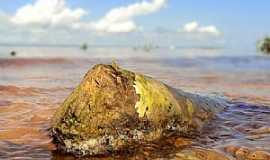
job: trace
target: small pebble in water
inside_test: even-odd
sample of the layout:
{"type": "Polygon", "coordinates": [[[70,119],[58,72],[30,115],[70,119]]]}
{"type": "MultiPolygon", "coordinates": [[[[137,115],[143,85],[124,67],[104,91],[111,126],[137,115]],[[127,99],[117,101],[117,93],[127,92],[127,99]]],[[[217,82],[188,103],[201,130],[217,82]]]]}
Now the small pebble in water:
{"type": "Polygon", "coordinates": [[[265,151],[255,149],[251,149],[243,146],[228,146],[223,150],[228,153],[230,154],[238,160],[269,160],[270,158],[270,153],[269,153],[265,151]]]}

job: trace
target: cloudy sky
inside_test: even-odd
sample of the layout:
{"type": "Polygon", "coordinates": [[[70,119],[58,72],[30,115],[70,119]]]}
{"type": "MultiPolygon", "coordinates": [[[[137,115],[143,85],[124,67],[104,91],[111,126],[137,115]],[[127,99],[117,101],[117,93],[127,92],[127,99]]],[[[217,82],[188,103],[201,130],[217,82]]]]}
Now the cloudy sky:
{"type": "Polygon", "coordinates": [[[151,43],[159,45],[200,46],[229,46],[231,47],[240,46],[244,47],[254,45],[258,39],[270,33],[269,9],[270,1],[266,0],[251,1],[243,0],[136,0],[43,0],[1,0],[0,11],[0,44],[7,44],[80,44],[84,42],[91,44],[104,45],[139,45],[145,43],[151,43]]]}

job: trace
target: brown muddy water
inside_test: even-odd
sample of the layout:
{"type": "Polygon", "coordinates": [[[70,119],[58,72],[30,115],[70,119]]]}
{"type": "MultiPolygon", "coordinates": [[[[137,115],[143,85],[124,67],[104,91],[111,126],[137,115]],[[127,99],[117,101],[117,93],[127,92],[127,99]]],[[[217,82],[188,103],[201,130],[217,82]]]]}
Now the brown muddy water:
{"type": "MultiPolygon", "coordinates": [[[[189,92],[212,96],[217,96],[225,98],[232,102],[231,106],[221,113],[216,116],[204,129],[199,137],[192,139],[181,137],[164,138],[163,140],[149,144],[140,144],[131,150],[111,155],[83,158],[80,159],[198,159],[216,160],[221,159],[235,159],[266,160],[270,159],[270,107],[270,58],[264,57],[251,57],[192,58],[156,59],[141,59],[137,58],[129,59],[122,59],[118,61],[120,65],[129,69],[146,74],[165,82],[173,87],[182,89],[189,92]]],[[[111,59],[62,59],[58,58],[50,59],[1,59],[0,60],[0,159],[37,159],[72,160],[77,158],[57,152],[48,135],[48,130],[50,126],[50,120],[55,110],[62,103],[65,98],[81,80],[84,74],[89,69],[96,63],[110,63],[111,59]]]]}

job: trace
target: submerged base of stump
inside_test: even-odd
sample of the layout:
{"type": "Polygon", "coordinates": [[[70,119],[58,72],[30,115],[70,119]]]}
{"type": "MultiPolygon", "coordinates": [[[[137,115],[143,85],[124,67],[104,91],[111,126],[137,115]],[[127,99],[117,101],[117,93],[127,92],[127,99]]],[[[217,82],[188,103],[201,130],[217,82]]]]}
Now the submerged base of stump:
{"type": "Polygon", "coordinates": [[[165,136],[170,136],[175,135],[191,137],[196,136],[200,131],[206,122],[218,112],[222,111],[226,106],[226,102],[192,94],[179,90],[174,89],[159,81],[147,76],[122,69],[115,65],[106,65],[100,64],[93,67],[85,76],[77,88],[73,91],[59,108],[54,115],[52,121],[51,135],[59,150],[79,156],[106,154],[128,149],[135,144],[151,142],[160,139],[165,136]]]}

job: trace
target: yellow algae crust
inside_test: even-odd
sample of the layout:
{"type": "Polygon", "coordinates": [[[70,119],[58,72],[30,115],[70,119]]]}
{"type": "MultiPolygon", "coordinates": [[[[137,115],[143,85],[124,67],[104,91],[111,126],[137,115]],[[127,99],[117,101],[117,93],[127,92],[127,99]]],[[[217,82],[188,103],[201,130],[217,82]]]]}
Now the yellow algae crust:
{"type": "Polygon", "coordinates": [[[158,123],[163,120],[165,120],[172,116],[181,115],[181,108],[175,98],[165,85],[159,81],[153,79],[140,74],[136,74],[135,77],[135,85],[134,85],[136,92],[139,96],[140,97],[135,106],[136,110],[139,115],[140,118],[145,117],[150,120],[154,122],[158,123]]]}

